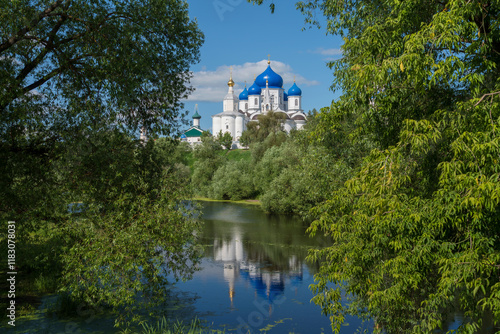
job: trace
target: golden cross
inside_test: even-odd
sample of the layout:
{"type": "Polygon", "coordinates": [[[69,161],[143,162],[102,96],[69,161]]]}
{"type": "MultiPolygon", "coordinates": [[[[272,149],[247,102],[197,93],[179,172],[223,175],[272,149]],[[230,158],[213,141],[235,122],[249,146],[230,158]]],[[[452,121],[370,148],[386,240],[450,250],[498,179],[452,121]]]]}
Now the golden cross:
{"type": "Polygon", "coordinates": [[[268,54],[268,64],[270,64],[270,54],[268,54]]]}

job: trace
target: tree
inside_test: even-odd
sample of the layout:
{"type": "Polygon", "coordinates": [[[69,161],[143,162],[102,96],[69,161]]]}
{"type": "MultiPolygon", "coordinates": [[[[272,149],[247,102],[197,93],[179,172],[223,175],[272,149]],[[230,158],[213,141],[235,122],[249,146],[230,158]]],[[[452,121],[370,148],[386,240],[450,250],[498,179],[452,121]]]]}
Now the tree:
{"type": "Polygon", "coordinates": [[[212,198],[223,200],[239,200],[251,198],[254,198],[256,192],[252,180],[252,173],[251,166],[244,159],[239,161],[228,161],[217,169],[213,175],[213,179],[211,183],[210,196],[212,198]]]}
{"type": "Polygon", "coordinates": [[[233,139],[230,133],[228,132],[224,132],[223,134],[222,130],[221,130],[218,135],[217,139],[220,144],[221,145],[226,148],[227,151],[231,150],[233,142],[233,139]]]}
{"type": "Polygon", "coordinates": [[[221,155],[222,147],[219,141],[208,132],[202,134],[202,141],[201,145],[197,145],[193,151],[193,155],[196,160],[194,167],[191,184],[194,192],[196,195],[209,196],[211,188],[211,183],[215,173],[219,167],[223,165],[226,159],[221,155]]]}
{"type": "Polygon", "coordinates": [[[254,143],[260,142],[264,141],[272,132],[276,136],[279,132],[284,132],[283,127],[283,123],[287,116],[287,115],[281,112],[275,112],[271,109],[267,114],[257,115],[257,121],[252,121],[247,124],[247,129],[242,134],[240,141],[244,146],[248,146],[254,143]]]}
{"type": "MultiPolygon", "coordinates": [[[[376,331],[384,330],[389,333],[430,332],[440,327],[447,311],[458,310],[465,314],[460,330],[472,333],[485,325],[485,315],[491,313],[497,325],[500,320],[500,264],[499,219],[500,189],[498,161],[499,150],[500,84],[500,29],[498,23],[499,1],[416,1],[332,1],[308,0],[297,3],[297,7],[306,15],[306,23],[317,24],[317,10],[326,17],[328,33],[339,34],[344,38],[343,58],[329,63],[335,74],[333,89],[342,89],[342,97],[332,105],[330,112],[333,119],[355,114],[356,129],[353,133],[359,138],[368,137],[378,145],[365,159],[358,172],[314,211],[321,217],[309,228],[311,233],[324,232],[333,238],[332,246],[311,253],[309,258],[321,263],[313,290],[316,295],[314,299],[332,319],[332,328],[338,332],[347,312],[376,319],[376,331]],[[346,305],[341,305],[341,289],[353,299],[346,305]]],[[[337,131],[337,122],[331,125],[331,132],[337,131]]]]}
{"type": "MultiPolygon", "coordinates": [[[[182,264],[196,261],[196,247],[186,253],[185,242],[195,243],[191,233],[198,226],[189,213],[179,206],[179,200],[187,194],[174,162],[161,156],[152,139],[145,145],[137,141],[138,130],[143,130],[151,137],[175,134],[179,119],[183,117],[181,100],[191,92],[189,66],[199,60],[199,49],[204,37],[195,22],[189,19],[186,1],[132,0],[118,1],[43,0],[36,2],[1,1],[0,33],[0,156],[3,162],[0,168],[0,214],[3,220],[17,220],[19,236],[23,236],[20,248],[36,245],[41,234],[62,240],[57,249],[46,249],[51,254],[58,254],[57,263],[64,263],[64,271],[56,276],[71,295],[94,305],[102,304],[117,308],[131,305],[138,294],[152,302],[155,294],[160,297],[168,272],[180,278],[188,278],[193,268],[182,264]],[[68,212],[68,204],[80,202],[83,208],[80,213],[68,212]]],[[[27,259],[19,264],[21,271],[39,270],[42,264],[27,259]]]]}

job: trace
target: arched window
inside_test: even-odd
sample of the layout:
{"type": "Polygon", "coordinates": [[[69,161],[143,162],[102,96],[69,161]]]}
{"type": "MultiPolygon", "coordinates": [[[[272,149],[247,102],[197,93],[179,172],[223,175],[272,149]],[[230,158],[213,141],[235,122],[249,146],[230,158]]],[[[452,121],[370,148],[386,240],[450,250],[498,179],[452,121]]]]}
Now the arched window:
{"type": "Polygon", "coordinates": [[[228,129],[228,125],[226,125],[226,129],[228,129]]]}
{"type": "Polygon", "coordinates": [[[257,105],[258,105],[258,100],[256,97],[254,100],[254,104],[257,105]]]}
{"type": "Polygon", "coordinates": [[[269,104],[266,104],[266,111],[269,111],[269,104]]]}
{"type": "Polygon", "coordinates": [[[245,103],[245,110],[249,109],[248,108],[248,103],[245,103]]]}
{"type": "Polygon", "coordinates": [[[295,106],[298,106],[298,99],[295,99],[295,106]]]}

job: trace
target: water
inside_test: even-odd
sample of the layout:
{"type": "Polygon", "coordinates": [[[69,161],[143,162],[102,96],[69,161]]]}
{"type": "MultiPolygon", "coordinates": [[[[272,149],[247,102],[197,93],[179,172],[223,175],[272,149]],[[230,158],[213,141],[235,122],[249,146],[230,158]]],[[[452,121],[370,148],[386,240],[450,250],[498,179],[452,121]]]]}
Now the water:
{"type": "MultiPolygon", "coordinates": [[[[184,320],[188,322],[195,317],[212,329],[219,329],[229,333],[331,333],[330,320],[321,313],[321,309],[310,301],[313,296],[309,289],[316,267],[304,261],[309,249],[327,245],[330,241],[319,236],[311,238],[304,233],[307,227],[299,218],[267,215],[256,206],[202,201],[204,226],[200,236],[205,250],[200,269],[190,281],[178,283],[169,288],[169,302],[160,310],[160,314],[172,320],[184,320]]],[[[119,331],[113,327],[113,318],[101,312],[94,312],[82,304],[78,311],[82,317],[75,319],[59,319],[54,316],[48,317],[44,310],[57,299],[55,295],[42,298],[42,305],[36,313],[27,318],[17,318],[15,328],[0,326],[0,332],[15,333],[115,333],[119,331]]],[[[373,330],[373,321],[364,322],[354,317],[347,317],[340,333],[347,334],[373,330]]],[[[457,328],[464,318],[460,313],[449,315],[444,330],[457,328]]],[[[479,333],[494,333],[492,325],[479,333]]]]}
{"type": "MultiPolygon", "coordinates": [[[[266,214],[256,206],[214,202],[202,202],[204,227],[201,233],[201,240],[205,250],[200,269],[190,281],[177,283],[169,288],[170,301],[159,313],[173,321],[180,320],[189,321],[195,317],[211,328],[231,333],[331,333],[329,318],[321,314],[321,309],[310,301],[313,296],[308,286],[314,282],[315,266],[304,261],[309,249],[328,245],[330,241],[320,236],[311,238],[304,233],[307,227],[299,218],[266,214]]],[[[56,296],[47,296],[42,299],[43,303],[38,312],[29,318],[16,318],[16,328],[0,326],[0,332],[17,333],[115,333],[119,331],[113,327],[113,318],[103,313],[93,311],[81,304],[80,319],[61,319],[47,316],[44,311],[50,303],[55,302],[56,296]]],[[[373,321],[364,322],[354,317],[347,317],[341,332],[347,334],[373,330],[373,321]]],[[[445,329],[456,329],[463,320],[462,314],[451,314],[446,322],[445,329]]],[[[490,325],[479,333],[494,333],[490,325]]]]}
{"type": "MultiPolygon", "coordinates": [[[[314,267],[304,261],[310,247],[321,247],[327,240],[317,237],[313,239],[304,234],[307,227],[299,218],[267,215],[257,207],[215,202],[204,202],[203,217],[205,224],[202,236],[205,252],[201,270],[195,274],[193,280],[176,285],[177,292],[190,293],[196,296],[196,301],[193,306],[195,311],[215,329],[223,329],[227,332],[246,333],[261,333],[267,330],[271,333],[314,333],[331,332],[329,319],[321,313],[321,309],[310,301],[313,296],[308,287],[313,283],[314,267]]],[[[341,333],[355,333],[359,326],[363,327],[360,320],[353,317],[346,320],[349,325],[343,329],[341,333]]],[[[365,328],[371,328],[369,324],[363,324],[365,328]]]]}

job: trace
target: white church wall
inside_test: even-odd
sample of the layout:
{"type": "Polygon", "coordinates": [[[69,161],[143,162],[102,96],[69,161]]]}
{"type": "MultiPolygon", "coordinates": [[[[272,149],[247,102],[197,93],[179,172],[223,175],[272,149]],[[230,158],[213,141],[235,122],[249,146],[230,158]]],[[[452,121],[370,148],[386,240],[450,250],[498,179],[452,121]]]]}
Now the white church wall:
{"type": "Polygon", "coordinates": [[[302,110],[301,101],[301,97],[299,96],[290,96],[292,97],[288,97],[288,110],[290,111],[292,110],[297,111],[302,110]]]}
{"type": "Polygon", "coordinates": [[[221,117],[219,116],[214,116],[212,119],[212,127],[213,135],[215,136],[220,132],[221,128],[221,117]]]}
{"type": "Polygon", "coordinates": [[[251,95],[253,96],[249,96],[249,109],[256,110],[260,109],[260,100],[261,100],[260,96],[256,95],[251,95]]]}
{"type": "Polygon", "coordinates": [[[283,125],[285,131],[288,133],[293,129],[295,128],[295,122],[292,120],[289,119],[285,121],[283,125]]]}
{"type": "Polygon", "coordinates": [[[192,145],[201,143],[201,138],[199,137],[189,137],[187,138],[186,138],[188,143],[192,145]]]}
{"type": "Polygon", "coordinates": [[[277,89],[270,89],[271,103],[270,103],[272,111],[273,110],[277,110],[279,107],[279,90],[277,89]]]}
{"type": "Polygon", "coordinates": [[[223,111],[232,111],[233,107],[233,101],[231,100],[224,100],[223,105],[223,111]]]}
{"type": "Polygon", "coordinates": [[[235,126],[235,135],[232,137],[236,140],[239,140],[240,136],[241,138],[242,133],[244,130],[244,119],[243,115],[236,117],[235,126]]]}
{"type": "Polygon", "coordinates": [[[246,100],[242,100],[239,102],[239,106],[238,109],[244,111],[245,113],[248,109],[248,101],[246,100]]]}
{"type": "Polygon", "coordinates": [[[294,104],[296,104],[295,102],[296,98],[295,96],[291,96],[291,98],[289,95],[288,100],[288,109],[289,111],[293,110],[297,110],[299,108],[294,104]]]}
{"type": "Polygon", "coordinates": [[[295,121],[297,130],[299,130],[303,129],[304,125],[305,127],[306,121],[302,120],[297,120],[295,121]]]}
{"type": "Polygon", "coordinates": [[[222,117],[222,129],[223,133],[228,132],[230,133],[234,140],[235,136],[235,116],[229,115],[225,115],[223,116],[222,117]]]}

